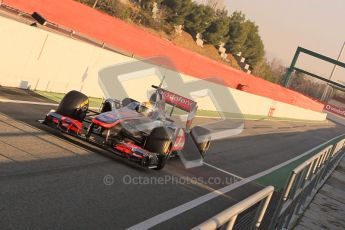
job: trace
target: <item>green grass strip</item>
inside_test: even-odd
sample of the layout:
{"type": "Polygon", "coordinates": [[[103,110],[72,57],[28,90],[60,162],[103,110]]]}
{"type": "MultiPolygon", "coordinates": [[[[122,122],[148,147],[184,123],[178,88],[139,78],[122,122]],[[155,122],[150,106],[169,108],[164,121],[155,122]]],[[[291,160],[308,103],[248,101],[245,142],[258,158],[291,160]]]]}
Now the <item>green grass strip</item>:
{"type": "MultiPolygon", "coordinates": [[[[230,113],[224,112],[223,115],[228,119],[232,119],[255,120],[260,120],[283,121],[300,122],[309,123],[327,123],[327,119],[326,121],[319,121],[305,120],[289,118],[279,117],[269,117],[260,115],[242,114],[230,113]]],[[[37,91],[39,90],[35,91],[34,92],[44,97],[54,101],[58,103],[60,102],[65,94],[63,93],[59,93],[43,91],[37,91]]],[[[205,110],[199,109],[201,110],[198,110],[196,115],[199,116],[203,116],[213,118],[220,118],[220,116],[219,112],[215,111],[205,110]]],[[[99,107],[102,101],[102,98],[89,97],[90,103],[90,107],[99,107]]],[[[187,113],[183,111],[176,108],[174,110],[174,114],[179,115],[187,114],[187,113]]]]}
{"type": "MultiPolygon", "coordinates": [[[[54,101],[58,103],[61,101],[65,94],[63,93],[59,93],[43,91],[33,91],[36,93],[44,97],[54,101]]],[[[90,105],[90,107],[99,107],[102,101],[102,98],[89,97],[90,105]]]]}
{"type": "Polygon", "coordinates": [[[341,136],[336,139],[325,143],[320,145],[319,147],[309,154],[302,157],[294,161],[289,164],[278,169],[256,180],[256,183],[266,186],[272,185],[273,186],[277,189],[279,190],[285,186],[292,170],[313,156],[317,154],[326,147],[330,145],[335,144],[343,138],[345,136],[341,136]]]}

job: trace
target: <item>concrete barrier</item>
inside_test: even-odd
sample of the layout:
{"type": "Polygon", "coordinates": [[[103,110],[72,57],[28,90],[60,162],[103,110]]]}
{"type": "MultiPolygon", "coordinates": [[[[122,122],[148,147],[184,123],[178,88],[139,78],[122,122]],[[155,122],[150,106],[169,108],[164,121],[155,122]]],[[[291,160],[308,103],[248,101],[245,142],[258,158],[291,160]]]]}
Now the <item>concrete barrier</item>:
{"type": "MultiPolygon", "coordinates": [[[[28,87],[32,89],[57,92],[66,92],[73,89],[81,91],[90,96],[100,97],[104,96],[98,81],[98,72],[106,67],[135,60],[135,59],[113,52],[51,32],[34,27],[29,26],[16,21],[0,17],[0,84],[5,86],[24,87],[28,87]]],[[[267,116],[320,121],[325,120],[326,114],[302,108],[267,98],[231,88],[227,88],[236,103],[233,110],[223,112],[248,114],[262,116],[267,116]]],[[[143,78],[134,84],[127,84],[129,93],[132,97],[141,101],[146,100],[147,90],[151,84],[156,84],[160,80],[156,77],[151,75],[143,78]]],[[[215,107],[210,100],[199,98],[199,109],[209,110],[215,107]]],[[[194,81],[196,78],[182,74],[181,75],[184,81],[194,81]]],[[[216,84],[209,81],[208,84],[216,84]]]]}

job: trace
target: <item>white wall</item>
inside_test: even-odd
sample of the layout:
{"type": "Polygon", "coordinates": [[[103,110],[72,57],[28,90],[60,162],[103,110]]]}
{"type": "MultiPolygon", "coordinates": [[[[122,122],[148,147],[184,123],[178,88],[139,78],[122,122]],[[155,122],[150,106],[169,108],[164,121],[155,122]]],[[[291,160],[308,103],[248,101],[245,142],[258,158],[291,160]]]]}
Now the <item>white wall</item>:
{"type": "MultiPolygon", "coordinates": [[[[66,37],[20,23],[15,21],[0,17],[0,85],[18,87],[27,82],[31,89],[59,92],[66,92],[72,89],[80,90],[90,96],[102,97],[104,94],[99,84],[98,77],[99,70],[112,65],[128,62],[134,59],[112,52],[66,37]]],[[[267,116],[270,108],[275,108],[273,115],[275,117],[280,117],[311,120],[325,120],[326,114],[316,112],[245,92],[229,88],[232,100],[227,99],[230,104],[226,112],[238,113],[267,116]]],[[[148,76],[135,83],[127,84],[128,91],[131,96],[141,101],[146,99],[145,94],[150,85],[159,82],[158,78],[154,76],[148,76]]],[[[200,99],[196,99],[199,103],[199,108],[209,110],[215,107],[210,104],[210,100],[200,99]]],[[[181,74],[184,81],[188,82],[197,80],[195,78],[181,74]]],[[[213,83],[207,82],[208,85],[212,85],[217,88],[223,86],[213,83]]]]}
{"type": "Polygon", "coordinates": [[[328,111],[323,111],[328,114],[327,117],[330,120],[343,125],[345,126],[345,118],[342,117],[328,111]]]}

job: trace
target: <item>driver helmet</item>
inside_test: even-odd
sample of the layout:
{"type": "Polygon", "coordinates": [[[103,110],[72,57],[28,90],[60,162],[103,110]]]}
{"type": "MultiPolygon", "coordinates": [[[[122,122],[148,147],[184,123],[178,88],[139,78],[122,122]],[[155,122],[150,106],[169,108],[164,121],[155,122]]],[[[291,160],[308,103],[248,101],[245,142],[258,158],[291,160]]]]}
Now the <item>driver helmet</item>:
{"type": "Polygon", "coordinates": [[[153,103],[149,101],[150,102],[144,102],[139,105],[139,107],[138,112],[139,112],[147,116],[154,112],[154,105],[153,103]]]}

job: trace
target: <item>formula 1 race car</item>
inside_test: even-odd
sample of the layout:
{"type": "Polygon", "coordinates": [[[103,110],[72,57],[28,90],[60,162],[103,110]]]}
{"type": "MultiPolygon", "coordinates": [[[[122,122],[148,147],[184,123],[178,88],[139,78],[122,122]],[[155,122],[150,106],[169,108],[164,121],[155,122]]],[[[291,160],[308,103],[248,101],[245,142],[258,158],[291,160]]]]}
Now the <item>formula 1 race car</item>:
{"type": "Polygon", "coordinates": [[[66,94],[60,103],[56,111],[52,109],[41,122],[49,126],[56,128],[65,133],[70,134],[108,150],[117,155],[135,162],[142,166],[159,170],[163,168],[170,157],[178,155],[180,151],[184,149],[187,138],[193,142],[202,158],[210,147],[210,142],[209,131],[203,127],[197,126],[191,128],[191,124],[196,112],[197,108],[196,102],[156,86],[151,86],[155,89],[148,102],[142,103],[130,98],[126,98],[122,100],[110,99],[105,100],[99,110],[99,112],[89,109],[89,100],[87,96],[80,92],[76,91],[71,91],[66,94]],[[188,112],[186,126],[178,125],[172,118],[172,113],[175,108],[188,112]],[[170,115],[166,110],[166,106],[170,106],[170,115]]]}

